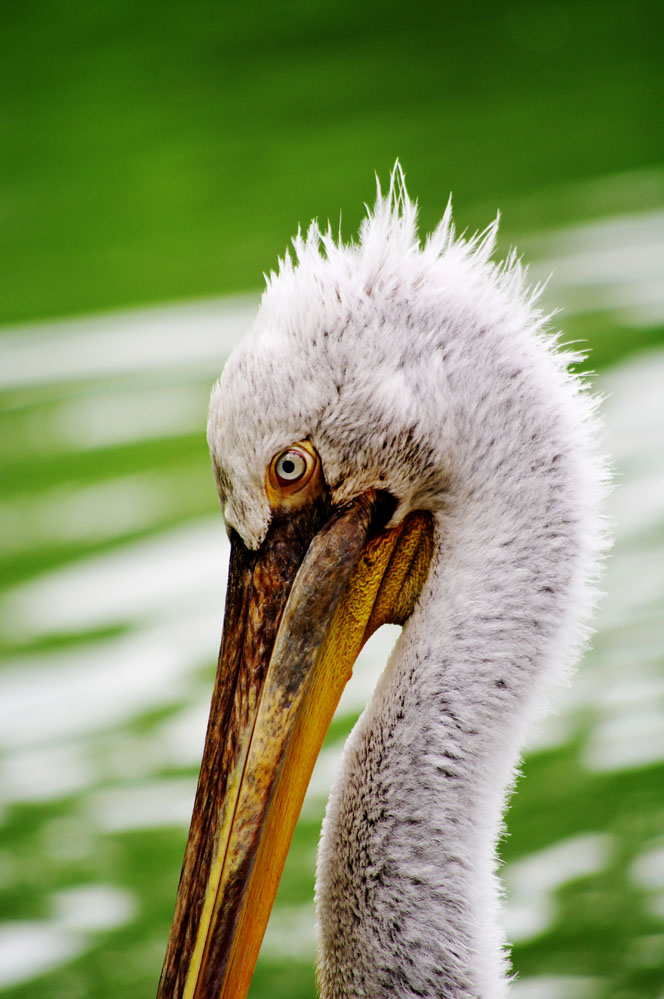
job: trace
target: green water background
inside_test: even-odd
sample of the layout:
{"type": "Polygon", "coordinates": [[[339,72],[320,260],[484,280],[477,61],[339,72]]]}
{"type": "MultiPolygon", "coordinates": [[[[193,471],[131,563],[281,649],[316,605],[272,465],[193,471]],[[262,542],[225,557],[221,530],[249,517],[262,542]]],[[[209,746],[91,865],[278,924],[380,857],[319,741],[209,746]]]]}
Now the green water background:
{"type": "MultiPolygon", "coordinates": [[[[272,268],[298,224],[316,216],[352,234],[374,192],[374,170],[384,178],[399,155],[426,230],[435,224],[451,190],[460,227],[482,228],[502,210],[501,249],[515,244],[536,262],[574,258],[574,239],[558,244],[558,236],[609,219],[657,218],[663,197],[662,7],[657,3],[404,4],[298,3],[65,3],[16,5],[3,13],[3,58],[0,62],[0,197],[0,318],[13,338],[33,320],[259,290],[261,273],[272,268]]],[[[51,572],[213,515],[216,505],[202,431],[210,374],[162,372],[156,346],[153,374],[57,379],[2,390],[3,545],[1,598],[51,572]],[[102,395],[167,393],[186,387],[201,422],[92,448],[75,446],[62,430],[63,407],[102,395]],[[105,484],[148,476],[159,499],[121,520],[105,484]],[[94,528],[55,531],[59,499],[99,496],[94,528]]],[[[6,923],[36,924],[53,918],[53,899],[85,883],[121,886],[135,901],[133,918],[90,939],[78,956],[5,991],[10,999],[151,996],[156,987],[186,832],[182,819],[152,827],[94,832],[85,810],[96,793],[141,786],[146,777],[194,782],[196,763],[159,758],[157,732],[209,689],[216,655],[212,647],[185,689],[157,707],[116,721],[85,741],[84,752],[93,776],[78,789],[30,801],[9,795],[0,833],[1,914],[6,923]]],[[[664,831],[662,759],[628,768],[594,771],[583,765],[581,749],[594,722],[591,708],[581,705],[568,737],[528,755],[501,854],[510,863],[574,836],[609,834],[612,848],[606,862],[555,889],[556,918],[514,948],[514,966],[522,977],[567,975],[601,985],[587,993],[619,999],[660,999],[664,993],[663,921],[629,871],[664,831]]],[[[312,896],[314,859],[323,797],[300,822],[279,898],[286,934],[282,961],[276,945],[261,959],[251,994],[275,999],[314,995],[308,930],[298,958],[292,945],[312,896]]],[[[582,282],[581,302],[554,276],[547,301],[570,305],[561,321],[568,339],[588,342],[593,366],[609,378],[614,365],[664,340],[662,318],[641,321],[596,293],[592,275],[582,282]]],[[[54,672],[81,650],[101,650],[132,627],[121,619],[109,625],[5,633],[2,649],[8,671],[53,654],[54,672]]],[[[633,622],[632,662],[655,655],[661,669],[662,641],[633,622]]],[[[601,633],[587,669],[599,668],[617,638],[601,633]]],[[[664,535],[661,517],[637,543],[658,550],[664,535]]],[[[353,721],[352,712],[336,722],[327,745],[337,745],[353,721]]],[[[606,244],[619,253],[616,234],[606,244]]]]}

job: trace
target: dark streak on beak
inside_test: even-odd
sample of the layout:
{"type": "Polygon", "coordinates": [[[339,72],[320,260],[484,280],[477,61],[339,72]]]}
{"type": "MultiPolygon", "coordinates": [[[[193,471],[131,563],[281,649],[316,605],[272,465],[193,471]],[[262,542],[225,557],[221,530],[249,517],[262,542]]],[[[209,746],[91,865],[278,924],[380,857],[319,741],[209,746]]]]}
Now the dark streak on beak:
{"type": "MultiPolygon", "coordinates": [[[[301,510],[273,518],[267,537],[258,551],[250,551],[235,532],[231,532],[231,553],[222,640],[202,763],[166,957],[159,985],[158,999],[171,999],[182,995],[196,940],[216,845],[218,841],[228,783],[242,750],[243,736],[250,730],[282,615],[295,577],[312,539],[327,519],[328,503],[325,497],[301,510]]],[[[221,938],[216,936],[216,945],[223,945],[225,937],[234,931],[233,924],[225,927],[221,938]]],[[[235,914],[240,906],[228,897],[225,911],[235,914]]],[[[232,886],[239,897],[246,879],[246,874],[232,886]]]]}

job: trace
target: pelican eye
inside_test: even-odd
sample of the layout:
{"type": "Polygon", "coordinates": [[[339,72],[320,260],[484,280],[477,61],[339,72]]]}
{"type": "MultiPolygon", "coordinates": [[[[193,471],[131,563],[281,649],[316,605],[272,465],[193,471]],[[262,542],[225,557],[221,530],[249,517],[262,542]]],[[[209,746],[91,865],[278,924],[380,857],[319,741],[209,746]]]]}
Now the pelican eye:
{"type": "Polygon", "coordinates": [[[289,485],[299,481],[304,477],[308,469],[307,462],[304,456],[299,450],[293,449],[289,449],[278,456],[275,465],[275,472],[277,480],[284,485],[289,485]]]}
{"type": "Polygon", "coordinates": [[[293,501],[299,504],[306,500],[313,489],[320,485],[320,463],[317,455],[309,442],[303,441],[292,445],[276,454],[272,459],[267,469],[266,484],[268,495],[271,505],[280,506],[286,502],[291,506],[293,501]]]}

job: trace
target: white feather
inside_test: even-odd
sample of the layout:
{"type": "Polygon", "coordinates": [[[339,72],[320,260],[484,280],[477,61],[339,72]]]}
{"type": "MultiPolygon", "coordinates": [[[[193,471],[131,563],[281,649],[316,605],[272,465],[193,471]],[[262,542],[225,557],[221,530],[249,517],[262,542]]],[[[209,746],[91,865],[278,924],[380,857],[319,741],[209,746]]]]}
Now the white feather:
{"type": "Polygon", "coordinates": [[[492,263],[498,220],[473,239],[455,238],[450,204],[436,230],[420,245],[416,204],[409,199],[398,163],[386,197],[378,186],[376,203],[361,225],[358,243],[345,244],[313,223],[270,276],[253,329],[232,357],[212,395],[208,436],[226,519],[253,548],[261,543],[271,518],[263,486],[266,465],[277,450],[306,437],[317,448],[334,503],[340,504],[371,487],[389,490],[398,500],[394,523],[412,509],[429,509],[435,517],[435,555],[427,583],[369,705],[350,738],[325,819],[318,866],[319,978],[324,997],[442,996],[454,999],[499,999],[507,994],[508,961],[498,922],[499,891],[494,872],[503,811],[527,726],[579,653],[593,599],[593,583],[605,539],[598,509],[607,476],[596,449],[595,401],[568,365],[579,358],[560,350],[514,253],[503,264],[492,263]]]}

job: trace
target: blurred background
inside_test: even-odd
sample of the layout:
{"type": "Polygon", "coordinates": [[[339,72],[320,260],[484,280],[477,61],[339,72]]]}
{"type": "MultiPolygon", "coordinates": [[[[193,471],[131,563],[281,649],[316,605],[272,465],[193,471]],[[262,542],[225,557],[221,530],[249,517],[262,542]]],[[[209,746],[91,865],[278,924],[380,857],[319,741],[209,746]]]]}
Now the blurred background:
{"type": "MultiPolygon", "coordinates": [[[[664,992],[664,163],[662,8],[659,2],[397,3],[305,2],[32,2],[3,9],[0,102],[0,460],[2,464],[0,623],[0,987],[9,999],[152,996],[157,988],[191,808],[221,627],[227,550],[204,438],[209,387],[255,312],[263,278],[298,227],[314,216],[351,235],[398,155],[426,231],[438,221],[451,191],[459,229],[481,229],[501,210],[501,253],[516,245],[530,262],[533,280],[552,274],[545,298],[568,339],[588,346],[619,482],[610,504],[616,535],[596,637],[574,683],[528,749],[501,851],[518,999],[662,999],[664,992]]],[[[321,816],[343,740],[362,708],[395,636],[388,628],[364,652],[314,774],[253,985],[252,999],[314,996],[313,873],[321,816]]]]}

